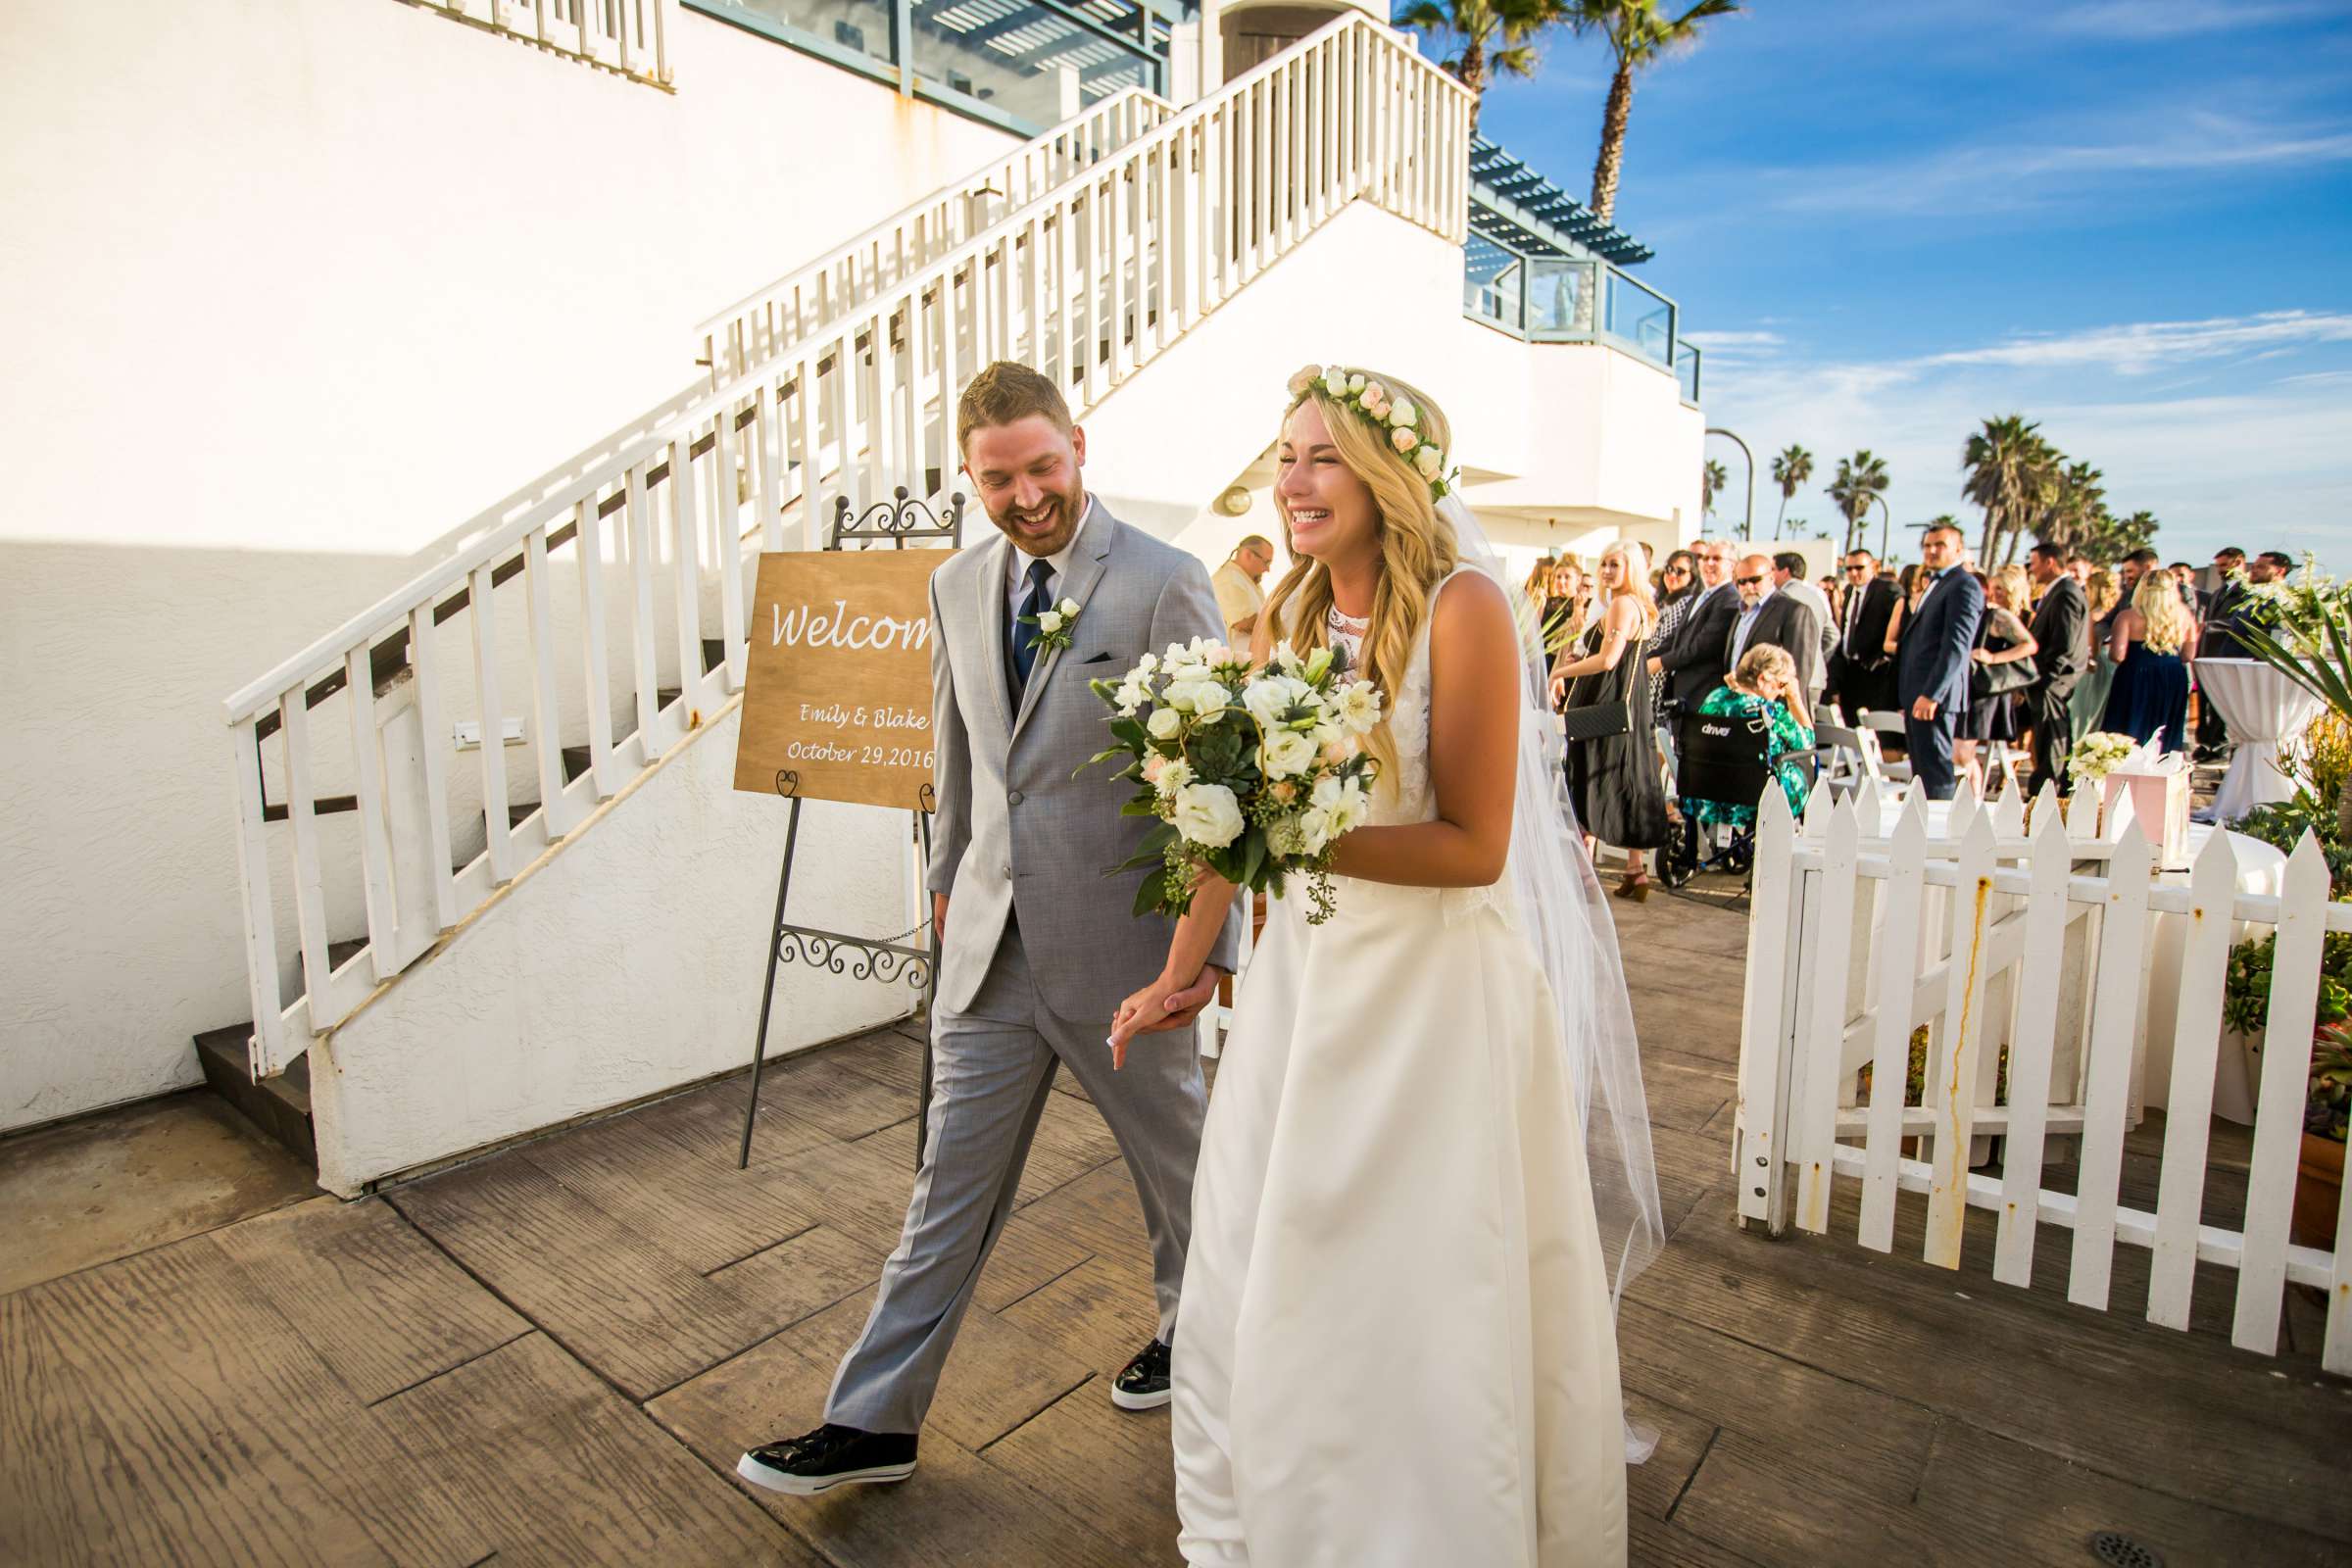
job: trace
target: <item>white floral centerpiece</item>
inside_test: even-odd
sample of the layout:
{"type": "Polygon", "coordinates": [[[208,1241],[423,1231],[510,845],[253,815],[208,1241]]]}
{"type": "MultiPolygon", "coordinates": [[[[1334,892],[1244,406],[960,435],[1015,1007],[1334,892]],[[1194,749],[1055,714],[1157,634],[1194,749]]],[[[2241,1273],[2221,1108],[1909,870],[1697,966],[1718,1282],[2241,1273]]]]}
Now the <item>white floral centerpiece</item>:
{"type": "Polygon", "coordinates": [[[2252,582],[2241,565],[2230,575],[2243,586],[2247,597],[2247,617],[2290,650],[2301,653],[2325,652],[2328,646],[2324,633],[2330,619],[2341,619],[2352,611],[2352,587],[2318,570],[2316,558],[2307,553],[2301,567],[2292,574],[2262,583],[2252,582]]]}
{"type": "Polygon", "coordinates": [[[2074,789],[2097,788],[2110,771],[2135,755],[2141,748],[2131,736],[2112,732],[2090,732],[2073,744],[2068,762],[2068,769],[2074,789]]]}
{"type": "Polygon", "coordinates": [[[1117,869],[1155,866],[1137,893],[1134,911],[1181,914],[1189,908],[1202,864],[1235,884],[1279,897],[1288,878],[1302,875],[1309,882],[1310,923],[1327,919],[1333,907],[1328,872],[1337,841],[1364,821],[1378,765],[1362,744],[1381,719],[1382,695],[1370,681],[1342,681],[1327,647],[1304,657],[1281,643],[1265,669],[1250,671],[1246,656],[1203,638],[1145,657],[1118,681],[1096,680],[1091,688],[1115,710],[1109,722],[1115,742],[1087,765],[1123,756],[1131,760],[1120,776],[1140,785],[1121,812],[1159,818],[1137,855],[1117,869]]]}

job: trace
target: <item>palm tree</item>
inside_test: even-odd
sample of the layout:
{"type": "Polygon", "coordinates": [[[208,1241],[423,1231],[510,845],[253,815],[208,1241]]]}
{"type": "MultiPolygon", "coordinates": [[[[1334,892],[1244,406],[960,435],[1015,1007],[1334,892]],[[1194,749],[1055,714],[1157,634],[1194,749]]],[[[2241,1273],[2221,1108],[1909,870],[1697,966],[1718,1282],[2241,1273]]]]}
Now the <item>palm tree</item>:
{"type": "Polygon", "coordinates": [[[1728,482],[1728,471],[1720,461],[1709,459],[1702,464],[1702,514],[1712,514],[1716,497],[1728,482]]]}
{"type": "Polygon", "coordinates": [[[1776,541],[1781,537],[1783,516],[1794,494],[1811,479],[1814,468],[1814,456],[1798,444],[1792,443],[1771,461],[1770,474],[1780,489],[1782,500],[1776,517],[1773,537],[1776,541]]]}
{"type": "Polygon", "coordinates": [[[1457,38],[1460,46],[1441,66],[1471,92],[1470,131],[1476,135],[1484,92],[1497,75],[1531,76],[1539,59],[1532,40],[1544,30],[1568,20],[1559,0],[1419,0],[1395,15],[1395,24],[1457,38]]]}
{"type": "Polygon", "coordinates": [[[1616,62],[1593,174],[1590,208],[1604,224],[1612,220],[1629,119],[1635,72],[1648,68],[1672,51],[1694,43],[1706,20],[1741,11],[1741,0],[1696,0],[1671,19],[1660,8],[1661,0],[1565,0],[1566,21],[1578,33],[1598,32],[1605,38],[1616,62]]]}
{"type": "Polygon", "coordinates": [[[2085,462],[2076,462],[2061,468],[2056,466],[2065,460],[2054,454],[2038,533],[2042,539],[2069,549],[2078,548],[2084,534],[2097,520],[2108,516],[2102,472],[2085,462]]]}
{"type": "Polygon", "coordinates": [[[1984,509],[1984,523],[1979,556],[1989,571],[2000,540],[2021,531],[2045,503],[2057,455],[2038,434],[2038,424],[2013,415],[1984,420],[1981,430],[1966,439],[1961,465],[1967,476],[1963,489],[1964,496],[1984,509]]]}
{"type": "Polygon", "coordinates": [[[1852,552],[1860,522],[1872,504],[1882,498],[1890,481],[1885,461],[1864,448],[1848,459],[1840,459],[1836,479],[1825,489],[1845,520],[1844,555],[1852,552]]]}

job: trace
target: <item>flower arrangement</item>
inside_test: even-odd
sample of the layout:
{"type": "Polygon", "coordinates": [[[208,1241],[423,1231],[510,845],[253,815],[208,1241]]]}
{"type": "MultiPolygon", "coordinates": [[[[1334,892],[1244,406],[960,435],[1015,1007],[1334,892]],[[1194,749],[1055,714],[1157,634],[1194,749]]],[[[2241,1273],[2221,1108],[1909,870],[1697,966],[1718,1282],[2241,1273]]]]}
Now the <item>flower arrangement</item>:
{"type": "Polygon", "coordinates": [[[2078,790],[2097,787],[2106,775],[2139,750],[2139,744],[2127,735],[2104,731],[2088,733],[2073,745],[2067,766],[2073,786],[2078,790]]]}
{"type": "Polygon", "coordinates": [[[2316,558],[2307,553],[2302,567],[2290,576],[2264,583],[2251,582],[2242,566],[2233,569],[2230,576],[2245,589],[2248,619],[2278,635],[2280,640],[2307,651],[2322,649],[2325,628],[2330,617],[2339,617],[2352,608],[2352,586],[2318,571],[2316,558]]]}
{"type": "Polygon", "coordinates": [[[1244,655],[1198,637],[1159,656],[1147,654],[1117,683],[1097,679],[1091,689],[1115,710],[1108,723],[1115,742],[1086,765],[1124,756],[1131,760],[1121,775],[1140,787],[1121,812],[1159,818],[1137,855],[1117,869],[1155,867],[1136,894],[1135,912],[1184,913],[1190,907],[1200,864],[1250,891],[1280,895],[1287,877],[1308,878],[1314,924],[1328,918],[1334,907],[1328,873],[1336,842],[1364,821],[1378,765],[1361,741],[1380,721],[1383,697],[1371,681],[1343,682],[1329,647],[1301,657],[1287,642],[1277,647],[1267,667],[1251,672],[1244,655]]]}
{"type": "Polygon", "coordinates": [[[1041,653],[1067,648],[1081,608],[1075,600],[1064,598],[1055,605],[1043,610],[1037,615],[1020,617],[1026,623],[1034,623],[1039,629],[1038,648],[1041,653]]]}
{"type": "Polygon", "coordinates": [[[1287,386],[1292,398],[1303,398],[1319,386],[1326,395],[1348,408],[1384,435],[1392,450],[1406,460],[1429,485],[1433,503],[1448,494],[1459,469],[1448,475],[1444,450],[1425,440],[1419,429],[1420,411],[1407,399],[1396,397],[1381,383],[1338,367],[1318,368],[1309,366],[1292,375],[1287,386]]]}

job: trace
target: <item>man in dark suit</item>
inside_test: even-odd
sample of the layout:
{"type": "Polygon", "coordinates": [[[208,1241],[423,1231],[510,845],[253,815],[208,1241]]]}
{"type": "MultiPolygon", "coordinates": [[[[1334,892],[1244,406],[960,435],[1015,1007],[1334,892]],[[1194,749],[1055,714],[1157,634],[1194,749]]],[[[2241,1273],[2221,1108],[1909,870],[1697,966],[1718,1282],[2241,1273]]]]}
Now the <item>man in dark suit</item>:
{"type": "Polygon", "coordinates": [[[1822,682],[1822,627],[1815,611],[1776,584],[1773,558],[1756,553],[1742,557],[1736,566],[1734,582],[1740,604],[1726,649],[1726,668],[1735,669],[1748,649],[1769,644],[1789,652],[1795,665],[1798,687],[1809,699],[1822,682]]]}
{"type": "Polygon", "coordinates": [[[1893,706],[1893,694],[1886,678],[1891,674],[1889,656],[1883,649],[1899,592],[1893,580],[1879,577],[1876,561],[1868,551],[1856,550],[1844,562],[1845,594],[1835,647],[1830,657],[1825,701],[1838,702],[1849,720],[1858,719],[1861,709],[1884,710],[1893,706]]]}
{"type": "Polygon", "coordinates": [[[1967,703],[1972,654],[1984,608],[1984,591],[1965,565],[1966,540],[1958,526],[1930,527],[1922,541],[1922,561],[1932,584],[1902,641],[1897,662],[1897,697],[1904,714],[1906,743],[1915,780],[1929,800],[1950,800],[1954,793],[1953,742],[1967,703]]]}
{"type": "Polygon", "coordinates": [[[2031,761],[2036,791],[2044,780],[2062,783],[2071,741],[2069,699],[2090,660],[2090,631],[2086,598],[2068,570],[2065,550],[2045,542],[2033,547],[2027,568],[2040,595],[2029,629],[2037,647],[2035,681],[2021,695],[2020,722],[2031,729],[2031,761]]]}
{"type": "Polygon", "coordinates": [[[1727,642],[1738,609],[1738,596],[1730,581],[1732,550],[1725,542],[1702,539],[1693,553],[1697,561],[1701,586],[1700,597],[1686,612],[1674,638],[1649,660],[1651,671],[1666,673],[1665,695],[1671,704],[1691,710],[1721,682],[1728,669],[1726,659],[1727,642]]]}

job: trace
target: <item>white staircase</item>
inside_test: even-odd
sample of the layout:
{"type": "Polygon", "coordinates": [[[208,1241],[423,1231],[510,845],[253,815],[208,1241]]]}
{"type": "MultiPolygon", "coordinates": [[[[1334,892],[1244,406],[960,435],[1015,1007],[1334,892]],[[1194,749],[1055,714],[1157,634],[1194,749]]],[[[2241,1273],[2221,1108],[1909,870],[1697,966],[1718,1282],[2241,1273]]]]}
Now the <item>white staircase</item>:
{"type": "MultiPolygon", "coordinates": [[[[1288,364],[1332,346],[1305,333],[1268,350],[1265,324],[1290,313],[1250,292],[1278,265],[1301,285],[1285,298],[1312,303],[1315,238],[1352,209],[1418,226],[1433,248],[1461,243],[1467,200],[1468,96],[1390,29],[1352,13],[1197,103],[1178,109],[1140,91],[1122,93],[744,301],[703,328],[711,374],[475,518],[454,554],[227,699],[257,1077],[278,1074],[649,773],[734,710],[743,682],[748,566],[761,550],[815,547],[838,497],[860,509],[904,489],[936,494],[954,474],[953,406],[965,379],[991,359],[1019,359],[1058,377],[1082,418],[1184,343],[1205,350],[1221,318],[1288,364]],[[451,744],[454,725],[488,714],[492,740],[468,758],[451,744]],[[495,736],[515,711],[524,715],[517,766],[495,736]]],[[[1171,386],[1165,408],[1203,395],[1171,386]]]]}

